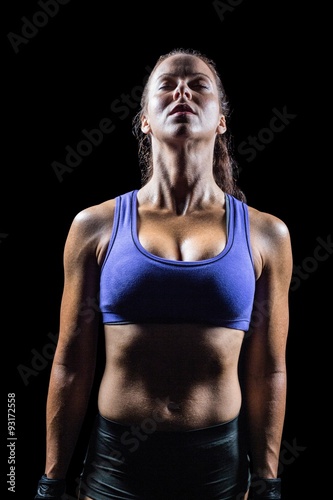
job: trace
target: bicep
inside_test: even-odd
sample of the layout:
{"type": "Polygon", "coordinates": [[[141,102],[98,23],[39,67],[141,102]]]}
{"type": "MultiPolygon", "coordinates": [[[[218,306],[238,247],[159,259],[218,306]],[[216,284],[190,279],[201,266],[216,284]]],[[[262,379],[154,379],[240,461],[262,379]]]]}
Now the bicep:
{"type": "Polygon", "coordinates": [[[98,298],[99,288],[99,269],[94,248],[93,238],[86,233],[80,222],[74,221],[71,227],[65,244],[63,261],[64,269],[64,284],[61,303],[59,336],[56,359],[59,362],[76,366],[88,363],[94,358],[93,354],[96,350],[99,316],[98,298]]]}
{"type": "Polygon", "coordinates": [[[261,274],[257,281],[250,330],[247,337],[247,341],[249,353],[248,362],[250,370],[257,373],[264,373],[284,370],[285,364],[285,353],[289,324],[289,293],[292,271],[292,255],[289,232],[285,224],[274,218],[265,238],[262,238],[262,260],[263,264],[261,274]]]}

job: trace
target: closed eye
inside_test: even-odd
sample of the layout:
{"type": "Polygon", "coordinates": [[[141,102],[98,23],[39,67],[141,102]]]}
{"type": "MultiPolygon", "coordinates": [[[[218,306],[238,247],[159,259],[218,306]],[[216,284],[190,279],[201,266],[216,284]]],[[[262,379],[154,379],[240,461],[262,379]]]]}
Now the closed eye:
{"type": "MultiPolygon", "coordinates": [[[[211,88],[207,85],[199,83],[195,83],[193,84],[189,84],[189,87],[193,89],[207,89],[211,88]]],[[[165,90],[172,89],[176,88],[176,86],[171,84],[162,84],[164,85],[160,85],[158,89],[161,90],[165,90]]]]}

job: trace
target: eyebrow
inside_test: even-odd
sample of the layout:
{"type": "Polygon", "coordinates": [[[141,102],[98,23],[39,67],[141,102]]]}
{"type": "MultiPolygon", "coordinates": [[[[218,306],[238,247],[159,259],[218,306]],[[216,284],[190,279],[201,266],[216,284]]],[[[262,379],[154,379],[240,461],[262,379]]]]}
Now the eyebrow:
{"type": "MultiPolygon", "coordinates": [[[[197,73],[190,73],[189,76],[202,76],[208,79],[213,83],[212,79],[207,75],[203,73],[199,72],[195,72],[197,73]]],[[[176,77],[180,75],[177,73],[164,73],[157,77],[157,79],[163,78],[167,76],[176,77]]]]}

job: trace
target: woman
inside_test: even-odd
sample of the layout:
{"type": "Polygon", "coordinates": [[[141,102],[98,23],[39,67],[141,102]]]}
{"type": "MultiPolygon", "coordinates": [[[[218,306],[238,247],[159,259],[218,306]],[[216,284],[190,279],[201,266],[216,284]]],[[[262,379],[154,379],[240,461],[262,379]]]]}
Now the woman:
{"type": "Polygon", "coordinates": [[[104,326],[106,363],[98,394],[98,411],[82,473],[79,498],[87,500],[130,499],[195,499],[206,500],[281,499],[278,462],[285,413],[286,387],[285,353],[288,328],[288,294],[292,270],[292,256],[289,232],[284,222],[274,216],[249,207],[234,178],[235,170],[228,146],[227,133],[228,102],[214,63],[194,50],[178,49],[159,58],[144,89],[140,111],[134,120],[134,131],[138,138],[140,160],[146,167],[141,188],[81,211],[74,219],[64,249],[65,278],[61,310],[59,339],[51,373],[47,405],[47,451],[45,473],[39,482],[37,498],[58,499],[64,490],[66,475],[85,415],[94,378],[99,320],[99,314],[87,316],[81,309],[97,296],[104,326]]]}

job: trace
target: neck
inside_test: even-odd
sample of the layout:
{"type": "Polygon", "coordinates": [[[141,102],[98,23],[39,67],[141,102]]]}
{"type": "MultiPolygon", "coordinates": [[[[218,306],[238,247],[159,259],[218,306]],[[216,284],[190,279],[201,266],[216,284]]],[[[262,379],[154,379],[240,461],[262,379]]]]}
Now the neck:
{"type": "Polygon", "coordinates": [[[173,212],[177,215],[184,215],[189,212],[202,209],[204,207],[215,202],[224,204],[224,193],[217,185],[212,175],[198,178],[193,181],[189,181],[187,177],[178,177],[173,179],[174,182],[170,183],[169,180],[154,174],[150,181],[140,190],[141,194],[141,201],[147,201],[153,204],[159,208],[173,212]]]}
{"type": "Polygon", "coordinates": [[[172,211],[179,215],[182,215],[193,209],[197,209],[201,207],[205,204],[214,202],[214,200],[220,200],[223,193],[216,183],[213,174],[213,148],[211,143],[207,144],[200,141],[185,141],[181,144],[154,143],[153,152],[153,173],[151,178],[142,190],[142,194],[146,196],[153,203],[161,207],[172,211]]]}

